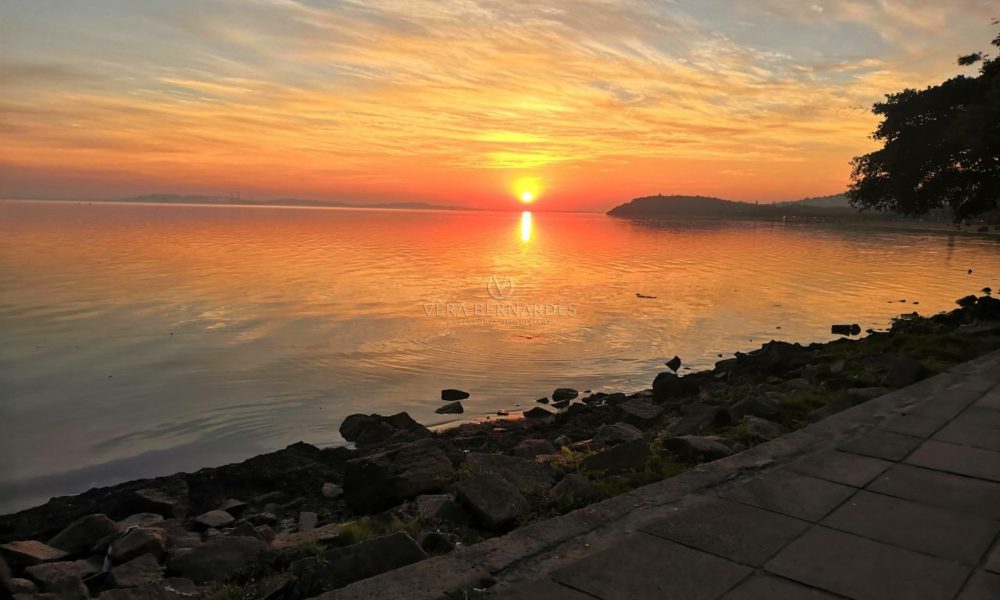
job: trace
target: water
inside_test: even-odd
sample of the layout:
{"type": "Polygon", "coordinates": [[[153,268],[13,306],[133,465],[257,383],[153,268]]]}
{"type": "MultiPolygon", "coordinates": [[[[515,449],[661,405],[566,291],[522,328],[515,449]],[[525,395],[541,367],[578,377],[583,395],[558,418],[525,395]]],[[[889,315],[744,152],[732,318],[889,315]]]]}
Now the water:
{"type": "Polygon", "coordinates": [[[348,413],[407,411],[422,423],[439,424],[453,418],[434,414],[442,387],[469,390],[465,418],[528,406],[560,385],[597,391],[647,388],[665,360],[677,354],[692,368],[709,367],[720,358],[773,339],[807,342],[829,339],[832,322],[884,328],[900,312],[930,313],[952,308],[955,297],[1000,284],[999,243],[994,238],[896,230],[745,222],[688,222],[656,227],[591,214],[504,213],[0,202],[0,512],[100,485],[236,461],[301,440],[321,445],[342,443],[336,428],[348,413]]]}

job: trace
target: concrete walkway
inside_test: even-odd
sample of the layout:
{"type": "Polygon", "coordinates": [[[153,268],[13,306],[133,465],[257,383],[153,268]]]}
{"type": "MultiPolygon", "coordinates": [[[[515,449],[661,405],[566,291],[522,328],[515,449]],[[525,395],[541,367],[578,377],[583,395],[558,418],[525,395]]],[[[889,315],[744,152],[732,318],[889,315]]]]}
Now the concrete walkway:
{"type": "Polygon", "coordinates": [[[971,383],[939,389],[856,436],[848,436],[826,448],[805,454],[747,480],[699,491],[682,504],[662,507],[658,516],[589,555],[561,565],[537,580],[499,585],[489,597],[498,600],[638,600],[643,599],[748,600],[853,598],[858,600],[919,599],[999,600],[1000,594],[1000,364],[995,355],[964,374],[971,383]]]}

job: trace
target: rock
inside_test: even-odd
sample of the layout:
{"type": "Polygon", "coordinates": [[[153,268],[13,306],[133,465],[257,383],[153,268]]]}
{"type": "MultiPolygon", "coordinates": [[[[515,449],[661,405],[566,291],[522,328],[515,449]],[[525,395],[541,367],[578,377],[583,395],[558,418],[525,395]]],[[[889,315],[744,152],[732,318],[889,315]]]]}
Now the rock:
{"type": "Polygon", "coordinates": [[[279,490],[275,490],[257,496],[253,498],[253,504],[259,507],[264,506],[268,504],[280,502],[285,498],[285,493],[279,490]]]}
{"type": "Polygon", "coordinates": [[[715,427],[730,425],[731,421],[730,413],[721,407],[703,404],[695,404],[686,409],[686,414],[668,428],[669,432],[675,436],[698,434],[715,427]]]}
{"type": "Polygon", "coordinates": [[[493,454],[472,452],[467,455],[465,467],[471,475],[492,477],[504,480],[512,485],[517,489],[523,491],[534,491],[547,492],[555,483],[558,474],[550,467],[521,457],[493,454]]]}
{"type": "Polygon", "coordinates": [[[536,439],[530,438],[521,441],[518,445],[514,447],[512,453],[516,456],[524,458],[533,459],[535,456],[555,453],[557,450],[551,442],[545,439],[536,439]]]}
{"type": "Polygon", "coordinates": [[[648,427],[656,423],[662,416],[664,411],[661,407],[646,400],[642,399],[632,399],[617,406],[621,420],[639,427],[648,427]]]}
{"type": "Polygon", "coordinates": [[[579,394],[577,390],[570,388],[557,388],[552,395],[552,400],[555,402],[570,400],[577,398],[579,394]]]}
{"type": "Polygon", "coordinates": [[[111,581],[115,587],[136,587],[156,582],[163,578],[163,571],[156,557],[151,554],[144,554],[123,564],[113,567],[110,571],[111,581]]]}
{"type": "Polygon", "coordinates": [[[887,387],[894,388],[901,388],[915,383],[924,377],[927,372],[926,368],[923,364],[916,360],[908,357],[904,357],[897,360],[890,368],[886,376],[885,382],[887,387]]]}
{"type": "Polygon", "coordinates": [[[664,364],[674,372],[675,372],[679,369],[682,364],[680,357],[675,355],[675,356],[664,364]]]}
{"type": "Polygon", "coordinates": [[[415,421],[405,411],[386,417],[376,414],[367,415],[361,414],[352,414],[343,421],[340,427],[340,432],[345,440],[354,442],[360,447],[377,445],[392,438],[398,438],[402,441],[411,441],[431,435],[429,430],[415,421]]]}
{"type": "Polygon", "coordinates": [[[655,378],[652,385],[653,392],[656,399],[661,401],[678,397],[691,392],[691,386],[675,373],[671,372],[661,372],[655,378]]]}
{"type": "Polygon", "coordinates": [[[62,561],[35,565],[26,568],[24,573],[40,584],[43,590],[49,591],[58,590],[66,579],[75,579],[80,580],[100,572],[102,568],[102,562],[98,559],[90,560],[62,561]]]}
{"type": "Polygon", "coordinates": [[[639,471],[643,469],[650,455],[649,443],[644,439],[638,439],[633,441],[620,444],[602,452],[584,457],[581,461],[581,467],[588,471],[600,471],[606,474],[617,474],[629,471],[639,471]]]}
{"type": "Polygon", "coordinates": [[[971,307],[976,304],[978,298],[974,295],[969,295],[956,300],[956,304],[963,308],[971,307]]]}
{"type": "Polygon", "coordinates": [[[509,416],[509,410],[505,408],[499,408],[501,409],[497,409],[496,414],[498,416],[509,416]]]}
{"type": "Polygon", "coordinates": [[[621,422],[610,424],[604,424],[599,427],[592,441],[597,445],[612,446],[642,438],[643,436],[642,431],[633,425],[621,422]]]}
{"type": "Polygon", "coordinates": [[[415,541],[403,531],[343,547],[327,549],[321,559],[311,558],[303,559],[292,563],[292,572],[298,580],[296,589],[297,597],[311,597],[325,591],[336,589],[352,583],[423,560],[428,556],[415,541]]]}
{"type": "Polygon", "coordinates": [[[250,523],[255,526],[266,525],[272,526],[278,524],[278,516],[271,512],[263,511],[265,512],[253,513],[246,516],[243,520],[250,523]]]}
{"type": "Polygon", "coordinates": [[[846,361],[842,358],[831,363],[828,368],[828,372],[835,375],[842,373],[846,366],[846,361]]]}
{"type": "Polygon", "coordinates": [[[170,564],[170,568],[198,584],[214,581],[224,581],[243,571],[258,559],[264,548],[264,543],[253,537],[222,536],[174,557],[170,564]]]}
{"type": "Polygon", "coordinates": [[[16,595],[21,594],[35,594],[38,590],[38,589],[35,583],[27,579],[19,578],[11,578],[5,584],[9,590],[9,592],[16,595]]]}
{"type": "Polygon", "coordinates": [[[563,409],[567,408],[570,404],[571,400],[566,399],[566,400],[555,401],[550,405],[557,409],[563,409]]]}
{"type": "Polygon", "coordinates": [[[858,404],[884,395],[890,391],[887,387],[866,387],[864,388],[853,388],[846,390],[846,394],[855,400],[854,404],[858,404]]]}
{"type": "Polygon", "coordinates": [[[118,533],[119,529],[116,523],[103,514],[93,514],[75,520],[47,543],[51,546],[65,551],[71,555],[79,555],[89,552],[99,540],[118,533]]]}
{"type": "Polygon", "coordinates": [[[24,540],[0,544],[0,554],[14,569],[30,565],[61,560],[67,556],[66,552],[35,540],[24,540]]]}
{"type": "Polygon", "coordinates": [[[719,437],[712,436],[679,436],[664,440],[663,445],[665,449],[682,458],[704,461],[710,461],[729,456],[735,454],[733,450],[721,442],[719,437]]]}
{"type": "Polygon", "coordinates": [[[459,414],[464,413],[464,408],[461,402],[455,401],[437,408],[434,412],[438,414],[459,414]]]}
{"type": "Polygon", "coordinates": [[[530,505],[519,489],[504,479],[486,475],[476,475],[458,482],[456,489],[458,500],[471,511],[486,528],[492,531],[501,532],[513,527],[519,518],[530,510],[530,505]]]}
{"type": "Polygon", "coordinates": [[[778,402],[770,398],[757,396],[751,396],[740,401],[728,408],[729,415],[733,421],[741,421],[745,415],[752,415],[768,419],[778,418],[782,414],[778,402]]]}
{"type": "Polygon", "coordinates": [[[535,402],[543,404],[547,404],[549,403],[549,399],[546,397],[544,397],[539,399],[535,402]]]}
{"type": "Polygon", "coordinates": [[[159,557],[163,555],[167,536],[162,529],[150,528],[136,528],[127,532],[112,542],[109,555],[115,563],[124,563],[144,554],[149,553],[159,557]]]}
{"type": "Polygon", "coordinates": [[[343,495],[343,488],[335,483],[326,482],[328,483],[324,483],[321,489],[321,494],[324,498],[331,499],[335,499],[343,495]]]}
{"type": "Polygon", "coordinates": [[[840,325],[831,325],[831,333],[836,335],[853,336],[859,335],[861,331],[859,324],[844,324],[840,325]]]}
{"type": "Polygon", "coordinates": [[[555,413],[539,406],[537,406],[528,410],[523,413],[524,417],[534,419],[548,417],[552,416],[555,413]]]}
{"type": "Polygon", "coordinates": [[[318,515],[314,512],[304,511],[299,513],[298,525],[298,529],[300,532],[315,529],[318,523],[318,515]]]}
{"type": "Polygon", "coordinates": [[[239,517],[248,507],[247,503],[237,499],[230,498],[225,500],[219,508],[219,509],[227,512],[235,517],[239,517]]]}
{"type": "Polygon", "coordinates": [[[202,534],[205,541],[208,541],[219,536],[223,534],[219,529],[213,528],[209,528],[204,530],[202,534]]]}
{"type": "Polygon", "coordinates": [[[416,541],[425,553],[432,556],[446,554],[450,552],[454,549],[454,544],[444,534],[434,531],[420,533],[416,541]]]}
{"type": "Polygon", "coordinates": [[[445,494],[419,495],[415,500],[417,513],[423,521],[430,523],[445,522],[465,526],[470,522],[470,516],[455,500],[451,495],[445,494]]]}
{"type": "Polygon", "coordinates": [[[567,475],[548,492],[549,499],[556,504],[563,507],[589,503],[599,498],[599,492],[593,483],[586,476],[572,473],[567,475]]]}
{"type": "Polygon", "coordinates": [[[464,391],[459,390],[455,389],[445,389],[441,391],[441,400],[446,401],[454,401],[463,400],[469,398],[470,394],[464,391]]]}
{"type": "Polygon", "coordinates": [[[132,527],[142,527],[161,522],[164,520],[164,516],[154,513],[135,513],[116,523],[120,532],[132,527]]]}
{"type": "Polygon", "coordinates": [[[376,453],[347,462],[344,478],[345,500],[354,512],[365,514],[383,510],[415,496],[440,489],[452,479],[454,469],[451,462],[433,440],[420,440],[392,450],[376,453]]]}
{"type": "Polygon", "coordinates": [[[166,537],[166,549],[185,548],[200,546],[202,542],[201,536],[197,533],[186,529],[175,519],[170,519],[160,522],[152,523],[144,528],[150,529],[157,529],[163,532],[166,537]]]}
{"type": "Polygon", "coordinates": [[[768,440],[774,439],[788,433],[789,429],[778,423],[762,418],[754,416],[746,416],[743,423],[747,432],[752,438],[768,440]]]}
{"type": "Polygon", "coordinates": [[[224,510],[211,510],[195,518],[194,522],[203,529],[212,528],[219,528],[231,525],[235,520],[231,514],[224,510]]]}
{"type": "Polygon", "coordinates": [[[187,484],[183,479],[176,478],[159,481],[154,485],[133,491],[134,512],[149,512],[159,514],[168,518],[182,518],[186,515],[189,503],[189,492],[187,484]]]}
{"type": "Polygon", "coordinates": [[[187,579],[173,577],[142,585],[137,587],[107,590],[100,594],[100,600],[195,600],[202,597],[201,593],[194,583],[187,579]]]}
{"type": "Polygon", "coordinates": [[[75,576],[65,578],[57,581],[44,593],[34,593],[28,596],[19,595],[15,596],[15,600],[86,600],[90,598],[89,591],[87,587],[80,578],[75,576]]]}

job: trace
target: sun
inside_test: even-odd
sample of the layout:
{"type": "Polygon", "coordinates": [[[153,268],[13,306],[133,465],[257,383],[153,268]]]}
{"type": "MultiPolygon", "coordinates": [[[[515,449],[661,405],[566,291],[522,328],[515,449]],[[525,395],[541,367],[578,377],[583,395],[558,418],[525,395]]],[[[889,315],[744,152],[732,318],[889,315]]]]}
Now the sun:
{"type": "Polygon", "coordinates": [[[535,197],[533,192],[529,190],[524,190],[526,191],[521,192],[520,197],[521,202],[527,204],[532,202],[535,197]]]}

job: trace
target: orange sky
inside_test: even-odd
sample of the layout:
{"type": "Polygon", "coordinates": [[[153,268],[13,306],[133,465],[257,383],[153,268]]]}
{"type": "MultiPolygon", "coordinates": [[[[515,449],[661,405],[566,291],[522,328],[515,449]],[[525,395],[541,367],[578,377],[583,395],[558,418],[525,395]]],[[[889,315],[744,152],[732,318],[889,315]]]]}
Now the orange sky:
{"type": "Polygon", "coordinates": [[[386,0],[381,2],[300,0],[101,0],[96,2],[9,0],[0,7],[0,195],[7,197],[118,197],[148,193],[207,194],[375,201],[428,201],[484,207],[512,207],[521,187],[537,192],[537,209],[602,210],[638,195],[679,193],[765,201],[838,193],[846,186],[851,156],[870,150],[874,117],[864,109],[886,92],[932,83],[959,72],[955,56],[985,48],[996,32],[989,19],[998,15],[993,1],[881,1],[561,0],[545,3],[516,0],[386,0]]]}

